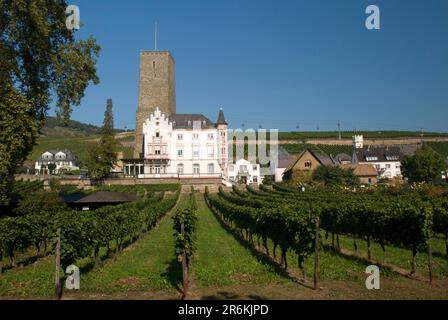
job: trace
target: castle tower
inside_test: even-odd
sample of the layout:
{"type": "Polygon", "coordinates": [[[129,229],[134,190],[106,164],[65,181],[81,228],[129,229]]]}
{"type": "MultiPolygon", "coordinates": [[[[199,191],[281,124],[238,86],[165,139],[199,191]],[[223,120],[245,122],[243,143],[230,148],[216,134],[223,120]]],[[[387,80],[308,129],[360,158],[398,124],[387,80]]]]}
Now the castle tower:
{"type": "Polygon", "coordinates": [[[143,125],[145,119],[149,118],[151,113],[155,111],[157,106],[167,117],[176,113],[175,69],[175,61],[169,52],[165,51],[143,51],[140,55],[140,67],[139,90],[138,110],[136,116],[136,123],[134,153],[134,158],[142,158],[144,150],[143,125]]]}

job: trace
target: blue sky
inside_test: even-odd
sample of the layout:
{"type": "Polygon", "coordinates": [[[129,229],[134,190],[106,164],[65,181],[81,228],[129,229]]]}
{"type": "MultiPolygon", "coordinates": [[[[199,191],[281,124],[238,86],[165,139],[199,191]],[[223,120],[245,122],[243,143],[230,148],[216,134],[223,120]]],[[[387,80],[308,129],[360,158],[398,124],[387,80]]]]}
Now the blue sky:
{"type": "Polygon", "coordinates": [[[139,0],[117,1],[93,0],[74,0],[69,3],[79,5],[83,26],[76,36],[83,39],[92,34],[102,47],[97,69],[102,83],[88,88],[82,103],[72,114],[73,119],[94,124],[101,124],[107,98],[113,98],[116,127],[134,129],[138,97],[139,50],[152,50],[154,46],[154,23],[158,22],[158,49],[171,51],[176,61],[177,113],[202,113],[215,121],[221,104],[231,127],[258,127],[295,130],[298,125],[300,130],[336,130],[339,119],[344,130],[417,130],[448,131],[448,0],[325,0],[302,1],[270,0],[163,0],[157,1],[139,0]],[[381,30],[368,31],[365,27],[365,8],[372,3],[381,9],[381,30]]]}

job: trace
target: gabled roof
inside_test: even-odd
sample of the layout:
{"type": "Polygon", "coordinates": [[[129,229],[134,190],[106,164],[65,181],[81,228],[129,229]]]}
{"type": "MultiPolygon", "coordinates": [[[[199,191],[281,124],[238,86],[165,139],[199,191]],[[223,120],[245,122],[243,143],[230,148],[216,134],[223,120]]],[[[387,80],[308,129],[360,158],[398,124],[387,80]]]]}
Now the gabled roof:
{"type": "Polygon", "coordinates": [[[291,162],[284,172],[285,173],[293,169],[296,164],[302,157],[307,151],[322,165],[332,164],[333,163],[329,157],[324,157],[316,155],[311,149],[307,148],[301,152],[295,159],[295,160],[291,162]]]}
{"type": "Polygon", "coordinates": [[[403,157],[403,153],[401,151],[399,147],[366,147],[362,148],[353,149],[355,154],[358,162],[392,162],[401,161],[403,157]]]}
{"type": "Polygon", "coordinates": [[[201,128],[212,128],[214,127],[214,123],[208,119],[208,118],[201,114],[174,114],[169,117],[170,123],[171,121],[173,125],[173,129],[179,128],[186,129],[193,129],[193,126],[195,122],[200,122],[201,126],[201,128]]]}
{"type": "Polygon", "coordinates": [[[99,191],[94,193],[72,202],[77,204],[96,203],[117,203],[130,202],[135,201],[139,199],[135,194],[132,194],[120,192],[99,191]]]}
{"type": "Polygon", "coordinates": [[[77,159],[76,157],[71,150],[64,148],[66,149],[51,149],[46,151],[39,157],[37,161],[47,161],[50,159],[43,158],[43,154],[47,153],[51,153],[53,157],[52,158],[51,160],[57,161],[61,161],[63,160],[61,159],[56,159],[54,158],[56,154],[61,152],[65,154],[67,158],[63,159],[65,161],[77,161],[77,159]]]}

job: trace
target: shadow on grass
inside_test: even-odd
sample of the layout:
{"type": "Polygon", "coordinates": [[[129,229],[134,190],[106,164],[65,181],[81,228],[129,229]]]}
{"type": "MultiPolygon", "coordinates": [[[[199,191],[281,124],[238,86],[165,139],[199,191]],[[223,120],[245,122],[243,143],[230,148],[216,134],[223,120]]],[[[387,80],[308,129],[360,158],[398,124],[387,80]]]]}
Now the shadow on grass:
{"type": "Polygon", "coordinates": [[[348,253],[345,253],[341,250],[348,251],[350,250],[333,248],[330,244],[324,244],[323,247],[326,251],[334,255],[336,255],[352,261],[358,263],[364,264],[366,265],[375,264],[393,274],[404,276],[410,279],[421,281],[425,281],[423,277],[417,274],[411,275],[410,271],[400,267],[390,264],[379,261],[374,260],[370,260],[366,257],[361,256],[352,252],[348,253]]]}
{"type": "MultiPolygon", "coordinates": [[[[313,287],[305,283],[300,279],[298,279],[292,276],[276,261],[270,256],[265,253],[260,251],[250,242],[242,237],[236,230],[232,228],[224,222],[222,218],[213,210],[209,208],[215,218],[224,230],[235,238],[243,247],[247,248],[254,257],[260,262],[265,265],[273,268],[277,274],[288,280],[295,282],[303,286],[308,288],[313,289],[313,287]]],[[[200,201],[205,201],[204,199],[200,201]]],[[[208,207],[206,203],[207,209],[208,207]]]]}
{"type": "Polygon", "coordinates": [[[11,263],[11,261],[9,264],[5,264],[5,259],[3,260],[4,264],[2,269],[4,273],[4,271],[11,270],[23,267],[30,265],[34,263],[38,260],[46,257],[50,255],[51,255],[51,251],[46,253],[39,253],[29,257],[20,260],[16,262],[16,266],[14,268],[11,263]]]}
{"type": "Polygon", "coordinates": [[[443,259],[447,261],[448,261],[448,255],[446,253],[444,254],[437,251],[433,251],[433,257],[435,257],[443,259]]]}
{"type": "Polygon", "coordinates": [[[165,272],[161,274],[162,278],[166,279],[175,289],[181,293],[183,292],[182,283],[182,267],[180,262],[178,261],[176,256],[174,256],[172,260],[169,263],[167,268],[165,272]]]}

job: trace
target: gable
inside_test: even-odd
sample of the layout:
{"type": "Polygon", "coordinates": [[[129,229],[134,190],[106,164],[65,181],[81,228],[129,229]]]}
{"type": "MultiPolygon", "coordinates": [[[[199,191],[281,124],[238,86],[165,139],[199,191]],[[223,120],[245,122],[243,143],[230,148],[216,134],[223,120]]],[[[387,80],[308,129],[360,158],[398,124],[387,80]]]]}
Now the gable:
{"type": "Polygon", "coordinates": [[[296,158],[285,171],[285,172],[298,170],[303,171],[311,171],[322,165],[322,163],[318,157],[310,150],[306,149],[296,158]]]}

